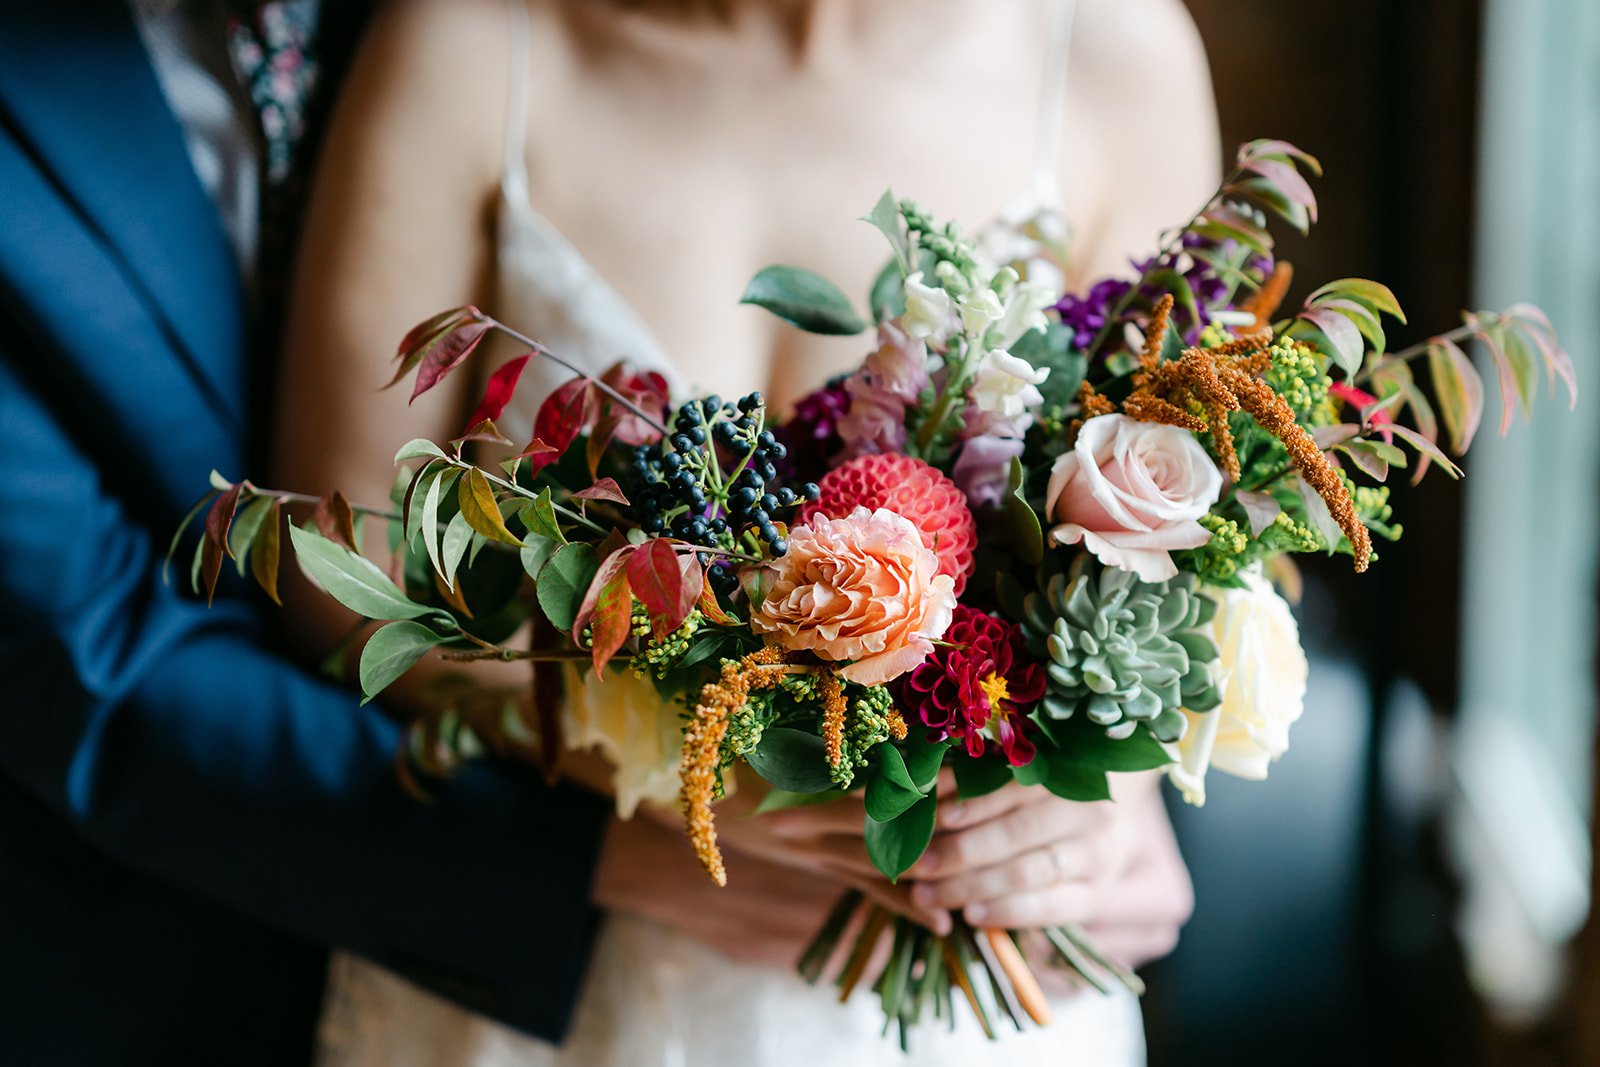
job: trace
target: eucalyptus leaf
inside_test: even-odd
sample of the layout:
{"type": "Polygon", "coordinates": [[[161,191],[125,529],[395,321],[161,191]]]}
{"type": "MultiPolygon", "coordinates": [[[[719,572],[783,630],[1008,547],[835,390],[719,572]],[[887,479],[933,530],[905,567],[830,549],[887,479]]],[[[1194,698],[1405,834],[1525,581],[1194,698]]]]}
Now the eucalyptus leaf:
{"type": "Polygon", "coordinates": [[[914,804],[897,818],[884,822],[868,819],[865,825],[865,842],[869,857],[877,868],[893,882],[919,860],[933,836],[937,807],[936,795],[929,794],[914,804]]]}
{"type": "Polygon", "coordinates": [[[762,307],[802,330],[823,335],[854,335],[866,330],[867,324],[854,309],[845,295],[831,282],[816,273],[802,268],[782,265],[763,268],[749,284],[740,302],[762,307]]]}

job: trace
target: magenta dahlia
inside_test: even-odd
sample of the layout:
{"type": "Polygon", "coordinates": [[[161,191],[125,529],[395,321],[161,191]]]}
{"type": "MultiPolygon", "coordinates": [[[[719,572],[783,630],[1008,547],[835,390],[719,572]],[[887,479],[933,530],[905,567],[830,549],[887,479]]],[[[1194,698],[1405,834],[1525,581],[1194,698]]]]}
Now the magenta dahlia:
{"type": "Polygon", "coordinates": [[[918,718],[937,740],[952,738],[963,740],[969,754],[975,757],[984,753],[987,739],[997,742],[1011,764],[1018,767],[1032,761],[1036,748],[1026,735],[1024,723],[1030,707],[1046,694],[1046,677],[1041,665],[1026,658],[1019,626],[964,605],[956,605],[952,622],[934,651],[899,684],[898,697],[902,709],[918,718]]]}

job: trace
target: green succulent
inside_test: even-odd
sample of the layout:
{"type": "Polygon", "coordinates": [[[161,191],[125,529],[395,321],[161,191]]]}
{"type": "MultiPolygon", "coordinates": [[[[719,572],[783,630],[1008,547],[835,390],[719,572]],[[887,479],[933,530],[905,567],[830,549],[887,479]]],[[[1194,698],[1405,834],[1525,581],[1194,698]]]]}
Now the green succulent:
{"type": "Polygon", "coordinates": [[[1148,584],[1126,570],[1101,566],[1085,555],[1076,561],[1070,572],[1050,575],[1022,601],[1022,624],[1030,653],[1045,661],[1048,689],[1039,713],[1054,719],[1070,719],[1081,712],[1115,739],[1130,737],[1142,722],[1161,741],[1178,741],[1187,723],[1180,709],[1207,712],[1221,703],[1217,672],[1218,649],[1207,628],[1216,611],[1215,602],[1198,591],[1194,575],[1184,573],[1166,582],[1148,584]]]}

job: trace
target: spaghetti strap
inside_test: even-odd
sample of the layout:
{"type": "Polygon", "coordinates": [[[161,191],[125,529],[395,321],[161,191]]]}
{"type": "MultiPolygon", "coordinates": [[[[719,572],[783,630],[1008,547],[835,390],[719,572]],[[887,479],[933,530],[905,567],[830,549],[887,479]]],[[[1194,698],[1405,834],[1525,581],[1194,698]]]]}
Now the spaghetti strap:
{"type": "Polygon", "coordinates": [[[507,0],[510,19],[510,46],[505,138],[505,155],[502,177],[502,193],[513,203],[528,204],[530,194],[526,155],[531,49],[530,19],[525,0],[507,0]]]}
{"type": "Polygon", "coordinates": [[[1061,198],[1061,140],[1072,30],[1077,0],[1053,0],[1050,29],[1041,77],[1033,169],[1029,181],[1029,193],[1039,206],[1059,210],[1061,198]]]}

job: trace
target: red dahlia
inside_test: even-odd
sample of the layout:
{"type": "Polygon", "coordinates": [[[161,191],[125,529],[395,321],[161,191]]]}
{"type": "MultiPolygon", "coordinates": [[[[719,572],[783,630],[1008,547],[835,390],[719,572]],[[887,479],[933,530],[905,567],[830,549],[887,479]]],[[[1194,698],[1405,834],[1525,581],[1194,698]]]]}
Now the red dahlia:
{"type": "Polygon", "coordinates": [[[903,680],[899,688],[899,703],[930,729],[936,739],[962,738],[970,756],[983,755],[986,737],[996,740],[1013,766],[1027,764],[1035,754],[1035,745],[1024,735],[1024,720],[1030,707],[1046,694],[1046,677],[1041,665],[1026,658],[1021,631],[1016,625],[964,605],[955,607],[953,621],[932,654],[903,680]]]}
{"type": "Polygon", "coordinates": [[[976,525],[964,494],[945,474],[922,460],[896,453],[862,455],[830,471],[819,483],[820,497],[796,517],[801,524],[820,514],[834,519],[850,515],[856,507],[886,508],[910,520],[918,529],[925,544],[940,558],[940,572],[952,577],[956,596],[962,594],[973,565],[973,552],[977,539],[976,525]]]}

